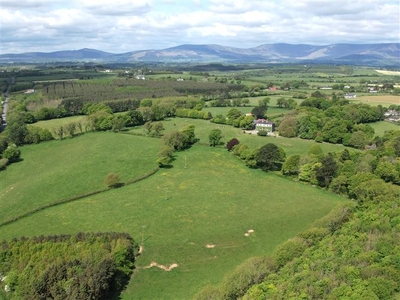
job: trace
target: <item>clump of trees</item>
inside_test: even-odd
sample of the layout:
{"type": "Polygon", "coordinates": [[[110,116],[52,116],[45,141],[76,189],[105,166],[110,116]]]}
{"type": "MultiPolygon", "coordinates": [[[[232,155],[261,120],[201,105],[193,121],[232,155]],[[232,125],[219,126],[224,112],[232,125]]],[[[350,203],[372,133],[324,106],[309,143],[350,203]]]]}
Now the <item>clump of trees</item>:
{"type": "Polygon", "coordinates": [[[179,108],[181,109],[176,109],[175,114],[176,117],[180,117],[197,119],[201,119],[208,120],[212,118],[212,113],[194,109],[179,108]]]}
{"type": "Polygon", "coordinates": [[[236,156],[243,160],[248,167],[253,168],[259,168],[266,172],[271,171],[276,171],[281,170],[283,164],[286,158],[286,154],[283,148],[279,147],[273,143],[269,143],[257,149],[251,149],[246,145],[232,139],[228,142],[227,146],[234,144],[230,149],[231,153],[236,156]]]}
{"type": "Polygon", "coordinates": [[[117,297],[128,282],[133,269],[138,247],[130,236],[125,233],[112,233],[79,233],[75,235],[63,235],[14,238],[10,241],[3,240],[0,247],[0,270],[4,280],[0,282],[0,298],[9,299],[112,299],[117,297]]]}
{"type": "Polygon", "coordinates": [[[231,125],[235,127],[244,129],[248,130],[252,129],[253,125],[254,117],[252,114],[248,115],[244,114],[236,108],[231,108],[228,112],[226,117],[220,114],[215,116],[211,119],[211,122],[219,124],[224,124],[231,125]]]}
{"type": "Polygon", "coordinates": [[[300,107],[291,113],[284,116],[280,122],[278,129],[280,135],[286,137],[299,137],[303,139],[313,139],[318,142],[325,142],[341,144],[363,150],[365,146],[371,143],[374,136],[374,130],[368,123],[382,120],[384,109],[380,106],[374,107],[364,104],[349,104],[345,101],[338,100],[334,101],[328,100],[324,98],[309,98],[301,103],[300,107]]]}
{"type": "Polygon", "coordinates": [[[176,151],[181,151],[190,147],[198,141],[195,135],[195,125],[188,125],[184,127],[177,131],[172,131],[165,134],[162,138],[162,143],[161,148],[159,152],[157,161],[160,167],[165,167],[169,165],[173,158],[173,153],[176,151]]]}
{"type": "Polygon", "coordinates": [[[330,153],[324,154],[321,148],[318,144],[313,145],[307,154],[303,155],[292,155],[287,158],[283,164],[282,169],[282,174],[308,183],[329,189],[336,193],[348,196],[351,198],[362,199],[367,192],[362,190],[368,187],[369,193],[373,193],[374,188],[387,189],[387,193],[391,193],[391,186],[384,185],[384,183],[391,183],[396,185],[400,185],[400,131],[388,131],[382,137],[375,140],[376,148],[367,151],[363,153],[359,152],[350,152],[346,149],[339,153],[330,153]],[[379,187],[379,183],[383,184],[379,187]]]}

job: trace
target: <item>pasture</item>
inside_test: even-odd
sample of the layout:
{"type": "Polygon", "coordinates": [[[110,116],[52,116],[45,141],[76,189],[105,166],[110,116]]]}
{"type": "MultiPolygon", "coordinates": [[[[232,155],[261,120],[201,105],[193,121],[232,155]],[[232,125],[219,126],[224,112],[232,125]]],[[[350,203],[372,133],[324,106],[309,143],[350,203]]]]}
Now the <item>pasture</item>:
{"type": "Polygon", "coordinates": [[[382,137],[385,131],[394,130],[400,130],[400,126],[394,123],[393,123],[386,121],[382,121],[378,122],[370,123],[369,125],[374,128],[375,132],[375,136],[380,136],[382,137]]]}
{"type": "Polygon", "coordinates": [[[355,100],[354,101],[365,103],[369,105],[377,105],[388,106],[392,104],[399,105],[400,105],[400,96],[392,95],[367,95],[359,97],[355,100]]]}
{"type": "MultiPolygon", "coordinates": [[[[241,143],[247,144],[252,149],[261,147],[267,143],[274,143],[285,150],[287,155],[307,153],[309,148],[316,142],[312,140],[306,140],[298,138],[270,137],[263,137],[252,134],[244,133],[241,129],[228,125],[224,125],[212,123],[209,121],[199,119],[177,118],[170,118],[162,122],[165,129],[164,133],[171,131],[178,130],[187,125],[194,125],[196,137],[199,138],[199,142],[203,144],[209,144],[209,139],[208,137],[211,130],[216,129],[221,129],[223,137],[221,141],[221,147],[224,147],[229,140],[236,137],[241,143]]],[[[319,144],[325,153],[342,151],[346,147],[339,144],[321,143],[319,144]]],[[[142,127],[135,127],[129,130],[130,132],[143,134],[144,132],[142,127]]],[[[352,148],[347,148],[351,151],[358,151],[352,148]]]]}
{"type": "Polygon", "coordinates": [[[6,171],[0,173],[0,222],[4,221],[43,205],[106,187],[104,181],[107,174],[113,172],[118,173],[123,181],[137,177],[153,169],[156,165],[156,155],[159,145],[159,139],[148,139],[141,137],[135,137],[108,132],[106,133],[90,133],[70,139],[59,141],[52,141],[35,145],[21,147],[23,161],[8,166],[6,171]]]}
{"type": "MultiPolygon", "coordinates": [[[[37,123],[32,124],[32,126],[41,127],[39,128],[47,129],[52,133],[55,138],[57,138],[54,133],[54,130],[60,127],[61,126],[65,126],[70,123],[77,123],[81,122],[82,124],[86,122],[87,118],[87,116],[81,115],[76,115],[78,116],[74,116],[56,119],[41,121],[35,122],[37,123]]],[[[68,132],[65,132],[65,137],[69,136],[68,132]]]]}
{"type": "MultiPolygon", "coordinates": [[[[224,149],[197,145],[190,149],[177,153],[171,169],[164,169],[143,181],[42,211],[0,228],[0,235],[7,239],[17,236],[24,236],[72,233],[83,231],[122,231],[130,233],[143,248],[143,253],[138,257],[136,269],[122,299],[190,299],[202,286],[218,283],[226,272],[231,271],[246,258],[271,253],[278,244],[311,226],[313,221],[325,215],[335,206],[345,200],[338,196],[305,184],[294,182],[273,174],[246,168],[243,163],[224,149]],[[148,268],[152,262],[168,267],[177,264],[169,273],[156,267],[148,268]],[[255,231],[248,238],[244,234],[251,229],[255,231]]],[[[57,193],[57,197],[97,188],[103,184],[103,179],[108,170],[120,173],[123,181],[142,173],[153,167],[158,139],[108,133],[85,134],[77,138],[23,147],[23,157],[27,160],[11,166],[7,172],[0,173],[2,218],[22,212],[37,204],[53,200],[52,194],[57,193]],[[41,155],[41,159],[35,161],[34,155],[41,155]],[[79,161],[79,165],[74,163],[72,157],[79,161]],[[75,174],[69,174],[72,168],[75,174]],[[24,202],[30,203],[27,208],[24,202]]]]}

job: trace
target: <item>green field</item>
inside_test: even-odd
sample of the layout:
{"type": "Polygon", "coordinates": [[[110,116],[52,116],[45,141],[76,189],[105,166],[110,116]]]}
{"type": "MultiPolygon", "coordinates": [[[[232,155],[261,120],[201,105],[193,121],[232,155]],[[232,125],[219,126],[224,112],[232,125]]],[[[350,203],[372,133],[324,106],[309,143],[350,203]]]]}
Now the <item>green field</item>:
{"type": "MultiPolygon", "coordinates": [[[[77,123],[79,122],[84,123],[88,117],[83,115],[78,115],[80,116],[75,116],[63,118],[48,120],[44,121],[40,121],[36,123],[32,124],[32,126],[41,127],[39,128],[47,129],[52,133],[55,138],[57,138],[58,137],[54,134],[54,130],[60,127],[60,126],[64,126],[70,123],[77,123]]],[[[65,136],[69,136],[67,132],[65,132],[65,136]]]]}
{"type": "MultiPolygon", "coordinates": [[[[241,129],[228,125],[224,125],[212,123],[209,121],[199,119],[177,118],[173,118],[162,121],[166,132],[180,129],[185,126],[194,124],[196,137],[200,139],[200,143],[205,144],[209,144],[208,135],[212,129],[220,129],[223,135],[222,142],[225,145],[227,141],[233,138],[237,138],[241,142],[253,149],[258,148],[268,143],[273,143],[285,149],[287,155],[296,154],[302,154],[307,153],[309,148],[317,142],[310,140],[306,140],[298,138],[270,137],[263,137],[252,134],[244,133],[241,129]]],[[[346,147],[340,144],[321,143],[319,144],[325,153],[342,151],[346,147]]],[[[144,134],[142,127],[137,127],[130,129],[130,132],[144,134]]],[[[358,151],[352,148],[347,148],[351,151],[358,151]]]]}
{"type": "MultiPolygon", "coordinates": [[[[204,285],[218,283],[226,273],[232,270],[246,258],[271,253],[276,246],[311,225],[313,221],[325,215],[336,205],[346,200],[338,196],[304,184],[293,182],[270,173],[249,169],[239,160],[224,149],[195,145],[193,148],[177,154],[172,168],[162,170],[146,180],[67,204],[47,209],[0,228],[0,237],[7,239],[17,236],[24,236],[72,233],[83,231],[124,231],[130,233],[145,249],[137,261],[137,268],[121,299],[189,299],[204,285]],[[178,266],[170,272],[155,268],[145,269],[152,262],[168,266],[176,262],[178,266]],[[250,228],[256,231],[249,237],[243,236],[250,228]],[[207,244],[216,246],[208,249],[207,244]]],[[[103,187],[104,176],[111,171],[119,173],[123,180],[136,177],[154,168],[159,139],[109,133],[89,133],[76,138],[22,147],[23,162],[11,165],[6,172],[0,172],[0,204],[2,220],[57,199],[103,187]]]]}
{"type": "MultiPolygon", "coordinates": [[[[135,183],[106,191],[105,178],[110,171],[119,174],[123,183],[156,169],[157,154],[163,139],[146,137],[142,126],[130,128],[120,133],[106,132],[92,132],[61,140],[20,147],[22,161],[9,165],[6,170],[0,172],[0,223],[54,202],[98,190],[103,192],[71,202],[47,208],[0,227],[0,238],[7,239],[23,236],[66,234],[95,231],[108,231],[127,232],[141,245],[143,251],[136,261],[136,267],[129,284],[122,294],[120,299],[191,299],[203,286],[220,284],[222,278],[245,260],[251,257],[271,254],[277,246],[304,230],[311,227],[314,221],[324,216],[336,206],[349,200],[306,183],[297,182],[272,172],[268,173],[246,167],[245,163],[227,151],[225,145],[231,138],[236,138],[252,150],[271,142],[285,150],[287,156],[294,154],[304,155],[317,142],[298,138],[262,137],[232,126],[212,123],[207,120],[183,118],[169,118],[162,121],[164,128],[163,134],[191,125],[195,125],[195,133],[200,142],[183,152],[175,152],[172,167],[159,169],[154,175],[135,183]],[[213,148],[208,146],[208,135],[212,129],[221,129],[223,137],[220,146],[213,148]],[[170,272],[150,265],[155,263],[173,268],[170,272]],[[255,230],[248,236],[244,235],[249,230],[255,230]]],[[[276,107],[277,99],[297,97],[299,92],[308,95],[323,86],[343,83],[362,88],[367,82],[388,80],[396,77],[381,74],[372,69],[358,67],[346,74],[346,67],[326,65],[316,66],[291,65],[270,66],[263,69],[211,72],[210,82],[214,82],[214,77],[225,78],[230,82],[236,80],[249,86],[245,91],[262,91],[271,83],[279,87],[302,79],[309,85],[285,90],[269,91],[270,96],[249,97],[249,106],[236,108],[247,114],[265,97],[271,98],[267,115],[275,120],[290,110],[276,107]]],[[[41,93],[26,95],[21,92],[10,100],[27,104],[28,110],[35,111],[43,106],[56,107],[61,99],[44,101],[41,93]]],[[[73,122],[85,122],[88,116],[74,116],[66,118],[43,121],[30,125],[48,129],[53,133],[55,129],[73,122]]],[[[357,93],[357,101],[373,105],[396,103],[399,97],[394,95],[375,95],[371,101],[369,94],[357,93]]],[[[202,75],[185,73],[162,73],[145,77],[162,80],[166,86],[178,78],[204,80],[202,75]]],[[[123,77],[103,77],[82,76],[80,83],[111,85],[115,81],[125,82],[123,77]]],[[[400,128],[395,124],[383,121],[369,124],[375,129],[375,136],[382,136],[385,131],[400,128]]],[[[338,144],[318,143],[324,153],[341,151],[346,148],[351,152],[360,151],[338,144]]],[[[204,107],[214,116],[220,114],[225,115],[233,107],[204,107]]],[[[128,85],[116,86],[116,92],[133,93],[142,89],[128,85]]],[[[320,90],[326,94],[343,92],[339,90],[320,90]]],[[[154,103],[163,102],[166,98],[155,98],[154,103]]],[[[19,78],[29,81],[33,78],[19,78]]],[[[298,104],[303,100],[295,98],[298,104]]],[[[78,74],[70,74],[75,79],[78,74]]],[[[201,98],[200,94],[192,97],[201,98]]]]}
{"type": "Polygon", "coordinates": [[[0,173],[0,222],[6,220],[45,204],[105,187],[104,181],[107,174],[111,172],[119,173],[122,181],[134,178],[151,170],[156,166],[155,157],[158,150],[159,140],[108,133],[91,133],[70,139],[66,139],[62,141],[53,141],[30,146],[21,147],[23,161],[9,166],[6,171],[0,173]]]}
{"type": "Polygon", "coordinates": [[[375,132],[375,136],[383,136],[384,132],[386,131],[393,130],[400,130],[400,126],[394,123],[393,123],[386,121],[379,121],[381,122],[370,123],[369,125],[374,128],[375,132]]]}

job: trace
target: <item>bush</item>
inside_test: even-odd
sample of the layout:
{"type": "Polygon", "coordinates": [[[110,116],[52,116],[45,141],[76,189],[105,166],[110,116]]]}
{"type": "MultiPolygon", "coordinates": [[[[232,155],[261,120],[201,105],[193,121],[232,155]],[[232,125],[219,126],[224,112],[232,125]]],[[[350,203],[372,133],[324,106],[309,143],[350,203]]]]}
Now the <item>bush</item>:
{"type": "Polygon", "coordinates": [[[226,146],[229,152],[230,151],[231,151],[233,147],[239,144],[239,140],[235,138],[233,138],[229,141],[228,141],[226,146]]]}
{"type": "Polygon", "coordinates": [[[261,130],[257,132],[257,135],[260,136],[267,136],[268,135],[267,131],[263,130],[261,130]]]}
{"type": "Polygon", "coordinates": [[[11,144],[13,145],[9,145],[2,155],[4,157],[2,158],[8,159],[8,162],[11,163],[18,161],[20,158],[21,152],[15,144],[11,144]]]}
{"type": "Polygon", "coordinates": [[[221,293],[224,299],[237,299],[243,296],[250,287],[255,284],[262,282],[271,272],[275,272],[277,269],[277,265],[274,259],[269,257],[252,257],[237,267],[232,273],[227,275],[223,280],[221,287],[221,293]]]}
{"type": "Polygon", "coordinates": [[[295,258],[300,256],[304,251],[306,249],[306,245],[304,239],[296,237],[297,238],[290,239],[276,248],[275,255],[278,266],[281,267],[295,258]]]}
{"type": "Polygon", "coordinates": [[[0,159],[0,170],[4,170],[6,167],[8,163],[8,159],[4,158],[0,159]]]}
{"type": "Polygon", "coordinates": [[[121,186],[120,179],[119,175],[114,173],[110,173],[106,176],[105,183],[109,188],[114,188],[119,187],[121,186]]]}

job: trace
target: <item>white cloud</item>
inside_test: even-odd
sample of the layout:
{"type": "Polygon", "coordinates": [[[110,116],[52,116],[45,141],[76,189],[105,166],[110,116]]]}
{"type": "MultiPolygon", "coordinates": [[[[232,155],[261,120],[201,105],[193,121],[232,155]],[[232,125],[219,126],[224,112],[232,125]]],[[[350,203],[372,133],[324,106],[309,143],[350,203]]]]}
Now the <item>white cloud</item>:
{"type": "Polygon", "coordinates": [[[89,13],[103,15],[119,16],[130,15],[141,15],[147,13],[151,11],[151,2],[143,0],[142,1],[132,0],[112,0],[114,1],[106,0],[83,0],[78,2],[83,9],[89,13]]]}
{"type": "Polygon", "coordinates": [[[86,0],[56,1],[34,0],[17,1],[1,0],[3,5],[0,10],[1,28],[0,44],[3,52],[49,51],[64,49],[75,49],[87,47],[113,52],[122,52],[145,49],[160,49],[186,43],[199,44],[214,43],[245,48],[276,42],[326,44],[342,42],[361,43],[388,42],[399,42],[399,3],[388,0],[366,0],[362,1],[296,0],[265,1],[253,0],[210,0],[206,1],[150,0],[139,1],[133,0],[86,0]]]}
{"type": "Polygon", "coordinates": [[[56,1],[48,0],[26,0],[22,1],[8,0],[1,0],[1,7],[6,8],[14,8],[18,9],[25,8],[36,8],[44,6],[54,6],[52,5],[62,2],[60,1],[54,0],[56,1]]]}

